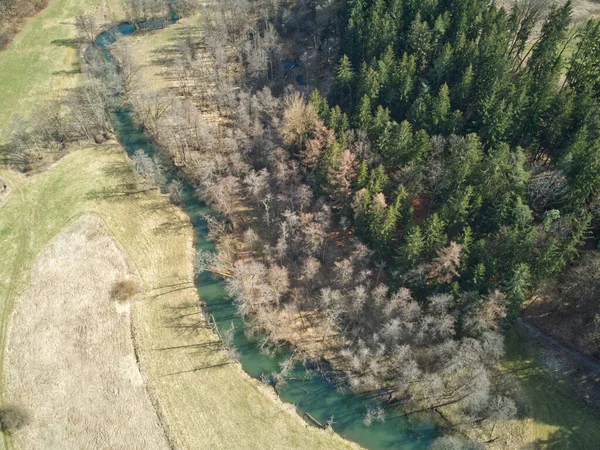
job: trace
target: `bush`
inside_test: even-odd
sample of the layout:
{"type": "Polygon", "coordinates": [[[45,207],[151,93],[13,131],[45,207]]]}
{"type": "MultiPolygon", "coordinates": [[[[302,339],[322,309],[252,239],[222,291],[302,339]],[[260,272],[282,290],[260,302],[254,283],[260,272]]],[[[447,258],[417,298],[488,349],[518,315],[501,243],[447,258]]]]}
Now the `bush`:
{"type": "Polygon", "coordinates": [[[12,405],[0,408],[0,428],[2,432],[9,435],[22,428],[28,424],[30,419],[26,410],[18,406],[12,405]]]}
{"type": "Polygon", "coordinates": [[[114,287],[112,292],[113,298],[121,301],[126,300],[132,297],[139,292],[139,286],[137,281],[132,279],[125,279],[117,282],[114,287]]]}

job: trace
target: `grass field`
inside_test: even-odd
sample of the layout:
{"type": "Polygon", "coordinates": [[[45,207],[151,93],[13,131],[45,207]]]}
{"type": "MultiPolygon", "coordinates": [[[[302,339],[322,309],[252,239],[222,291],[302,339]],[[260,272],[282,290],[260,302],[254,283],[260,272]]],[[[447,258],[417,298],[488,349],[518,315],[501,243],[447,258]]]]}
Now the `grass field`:
{"type": "Polygon", "coordinates": [[[510,421],[497,429],[497,434],[502,434],[504,438],[495,443],[493,448],[504,449],[534,448],[539,449],[597,449],[600,441],[600,413],[586,406],[576,395],[564,379],[560,369],[560,364],[550,352],[528,338],[512,331],[507,334],[506,342],[507,352],[504,369],[513,372],[520,382],[527,401],[527,418],[510,421]],[[548,367],[557,367],[556,374],[548,367]]]}
{"type": "Polygon", "coordinates": [[[178,52],[177,43],[189,32],[196,38],[199,31],[200,21],[200,14],[183,18],[176,23],[165,28],[145,33],[126,36],[121,40],[129,45],[139,70],[140,79],[140,85],[153,90],[168,89],[176,89],[179,81],[174,75],[173,71],[174,53],[178,52]]]}
{"type": "Polygon", "coordinates": [[[7,49],[0,51],[0,97],[2,101],[0,109],[0,140],[14,113],[26,116],[34,109],[40,107],[47,100],[60,96],[63,91],[77,83],[79,71],[77,49],[72,40],[75,36],[74,18],[79,10],[95,15],[99,23],[122,20],[123,14],[118,0],[52,0],[46,9],[27,21],[24,27],[7,49]]]}
{"type": "Polygon", "coordinates": [[[131,266],[143,288],[131,310],[135,345],[143,376],[169,436],[176,448],[189,449],[199,448],[326,449],[354,447],[335,434],[307,426],[290,405],[284,405],[268,390],[244,373],[238,363],[233,363],[221,352],[215,335],[208,329],[198,306],[197,292],[193,284],[191,224],[185,215],[155,191],[134,194],[133,177],[129,160],[119,146],[111,145],[73,151],[46,172],[29,177],[14,172],[0,171],[0,176],[11,185],[11,193],[0,207],[0,315],[3,319],[2,345],[5,341],[7,320],[15,302],[26,290],[30,281],[30,270],[38,254],[62,229],[84,214],[96,214],[131,262],[131,266]]]}

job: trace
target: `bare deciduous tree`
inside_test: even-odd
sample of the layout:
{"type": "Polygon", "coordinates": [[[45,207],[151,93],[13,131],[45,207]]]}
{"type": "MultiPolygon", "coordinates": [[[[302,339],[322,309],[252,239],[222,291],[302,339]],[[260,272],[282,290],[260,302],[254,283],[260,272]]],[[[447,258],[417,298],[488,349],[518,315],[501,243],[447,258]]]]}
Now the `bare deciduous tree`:
{"type": "Polygon", "coordinates": [[[135,172],[137,176],[137,180],[138,188],[142,190],[152,189],[161,186],[165,181],[164,169],[158,158],[149,156],[141,149],[136,151],[132,157],[134,165],[135,172]]]}

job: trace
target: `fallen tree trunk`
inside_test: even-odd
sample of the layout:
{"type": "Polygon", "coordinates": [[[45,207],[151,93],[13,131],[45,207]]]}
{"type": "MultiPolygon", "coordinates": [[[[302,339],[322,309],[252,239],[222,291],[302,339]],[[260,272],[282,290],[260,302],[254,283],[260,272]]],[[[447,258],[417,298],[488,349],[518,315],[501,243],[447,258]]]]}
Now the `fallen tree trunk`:
{"type": "Polygon", "coordinates": [[[325,426],[308,413],[306,413],[303,415],[311,421],[311,422],[317,426],[322,429],[325,429],[325,426]]]}

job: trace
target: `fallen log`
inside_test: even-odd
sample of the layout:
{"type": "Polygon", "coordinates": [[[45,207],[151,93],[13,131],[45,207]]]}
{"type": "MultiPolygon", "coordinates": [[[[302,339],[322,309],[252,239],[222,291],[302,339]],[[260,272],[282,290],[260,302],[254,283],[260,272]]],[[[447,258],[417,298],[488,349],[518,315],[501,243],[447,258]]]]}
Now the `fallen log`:
{"type": "Polygon", "coordinates": [[[322,429],[325,429],[325,426],[308,413],[304,413],[305,418],[306,417],[317,426],[322,429]]]}

